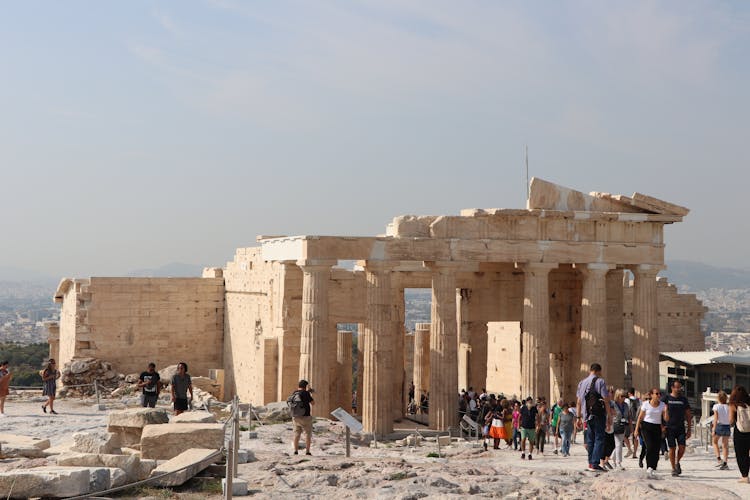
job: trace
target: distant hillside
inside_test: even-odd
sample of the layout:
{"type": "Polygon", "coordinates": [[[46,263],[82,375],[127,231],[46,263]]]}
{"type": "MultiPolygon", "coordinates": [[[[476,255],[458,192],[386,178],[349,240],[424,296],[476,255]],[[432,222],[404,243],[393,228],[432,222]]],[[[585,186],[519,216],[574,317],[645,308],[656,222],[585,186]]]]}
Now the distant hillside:
{"type": "Polygon", "coordinates": [[[200,277],[202,274],[203,266],[193,264],[179,263],[170,263],[157,268],[133,270],[126,275],[130,277],[200,277]]]}
{"type": "Polygon", "coordinates": [[[39,285],[47,287],[55,287],[59,282],[59,277],[50,276],[36,271],[26,269],[4,266],[0,266],[0,281],[7,282],[15,282],[19,283],[39,285]]]}
{"type": "Polygon", "coordinates": [[[686,285],[692,290],[707,290],[711,288],[736,289],[750,289],[750,271],[741,269],[716,267],[698,262],[676,260],[667,262],[667,269],[660,274],[668,277],[670,282],[678,286],[686,285]]]}

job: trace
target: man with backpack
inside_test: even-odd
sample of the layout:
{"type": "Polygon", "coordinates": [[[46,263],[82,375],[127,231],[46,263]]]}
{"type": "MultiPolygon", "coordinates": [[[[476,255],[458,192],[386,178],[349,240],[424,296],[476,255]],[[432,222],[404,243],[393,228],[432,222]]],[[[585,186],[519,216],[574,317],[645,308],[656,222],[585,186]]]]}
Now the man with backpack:
{"type": "Polygon", "coordinates": [[[606,426],[608,415],[611,411],[610,402],[610,396],[605,382],[601,375],[602,369],[600,363],[592,363],[590,367],[590,375],[579,382],[576,393],[577,397],[576,409],[577,425],[581,427],[586,423],[585,439],[588,456],[588,471],[607,472],[600,465],[604,447],[606,426]]]}
{"type": "Polygon", "coordinates": [[[303,431],[305,433],[306,455],[311,455],[310,451],[312,431],[312,426],[311,405],[315,403],[310,393],[307,389],[308,385],[307,381],[303,379],[299,381],[297,390],[292,393],[287,400],[292,418],[294,434],[293,443],[294,449],[293,454],[298,455],[300,437],[303,431]]]}

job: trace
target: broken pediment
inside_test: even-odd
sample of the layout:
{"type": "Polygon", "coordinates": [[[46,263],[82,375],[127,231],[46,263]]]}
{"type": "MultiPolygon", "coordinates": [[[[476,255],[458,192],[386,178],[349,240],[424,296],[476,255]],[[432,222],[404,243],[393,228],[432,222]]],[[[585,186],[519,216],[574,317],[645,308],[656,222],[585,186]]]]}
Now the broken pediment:
{"type": "Polygon", "coordinates": [[[663,214],[683,217],[689,213],[689,209],[636,192],[632,197],[621,195],[613,195],[608,193],[592,192],[588,194],[562,186],[537,178],[532,178],[530,185],[530,192],[527,204],[527,209],[559,210],[564,211],[570,210],[577,211],[638,213],[663,214]]]}

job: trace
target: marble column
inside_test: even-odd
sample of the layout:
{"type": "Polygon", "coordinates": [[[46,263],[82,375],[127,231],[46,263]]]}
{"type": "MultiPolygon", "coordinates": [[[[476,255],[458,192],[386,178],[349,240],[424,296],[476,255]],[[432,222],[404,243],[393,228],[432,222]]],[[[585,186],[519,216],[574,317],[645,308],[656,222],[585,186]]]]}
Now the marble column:
{"type": "Polygon", "coordinates": [[[607,301],[607,327],[608,331],[607,352],[607,360],[608,366],[606,382],[615,387],[625,387],[625,359],[623,333],[623,269],[613,269],[606,274],[607,301]]]}
{"type": "Polygon", "coordinates": [[[302,320],[300,342],[300,357],[299,378],[308,380],[310,388],[315,390],[313,397],[315,401],[312,410],[312,415],[328,418],[331,411],[329,365],[331,344],[327,341],[330,337],[328,326],[328,287],[332,262],[310,261],[297,261],[303,273],[302,308],[302,320]]]}
{"type": "Polygon", "coordinates": [[[652,265],[639,265],[632,268],[634,276],[634,298],[633,302],[634,320],[634,329],[632,371],[633,386],[639,391],[645,393],[653,387],[659,387],[659,366],[657,316],[657,286],[656,277],[661,267],[652,265]]]}
{"type": "Polygon", "coordinates": [[[456,291],[455,264],[431,263],[432,279],[431,327],[430,348],[430,379],[429,424],[432,429],[444,431],[451,427],[455,428],[458,420],[458,381],[456,291]]]}
{"type": "Polygon", "coordinates": [[[533,396],[531,397],[544,396],[550,400],[550,343],[549,336],[550,332],[549,321],[549,273],[558,264],[542,263],[527,263],[520,266],[524,272],[524,293],[521,350],[521,379],[522,397],[533,396]]]}
{"type": "Polygon", "coordinates": [[[471,347],[469,336],[470,319],[469,316],[469,301],[473,290],[467,288],[457,289],[456,302],[458,337],[458,388],[467,391],[470,385],[469,379],[471,347]]]}
{"type": "Polygon", "coordinates": [[[591,363],[597,363],[602,366],[604,375],[606,381],[608,365],[607,357],[608,353],[607,342],[608,338],[607,315],[606,275],[613,266],[606,264],[591,263],[585,265],[577,266],[583,277],[581,305],[581,355],[580,375],[585,376],[589,375],[591,363]]]}
{"type": "MultiPolygon", "coordinates": [[[[405,355],[404,351],[405,333],[405,313],[404,290],[396,282],[393,291],[393,310],[395,325],[393,348],[393,416],[394,420],[399,421],[403,418],[406,412],[406,403],[408,400],[408,392],[405,386],[404,365],[405,355]]],[[[398,282],[398,273],[394,273],[392,281],[398,282]]]]}
{"type": "Polygon", "coordinates": [[[364,353],[363,349],[364,341],[364,334],[365,328],[364,323],[358,323],[357,328],[358,341],[357,346],[357,375],[356,396],[357,414],[361,416],[363,405],[364,367],[364,353]]]}
{"type": "Polygon", "coordinates": [[[368,261],[365,266],[367,308],[363,344],[364,353],[362,422],[365,433],[372,433],[381,438],[391,433],[393,429],[393,400],[394,340],[396,325],[394,320],[393,293],[391,282],[392,267],[385,263],[368,261]]]}
{"type": "Polygon", "coordinates": [[[352,393],[352,333],[348,331],[337,331],[337,405],[347,411],[351,411],[352,393]]]}
{"type": "Polygon", "coordinates": [[[430,371],[430,323],[415,323],[414,344],[413,382],[415,387],[415,401],[419,404],[422,393],[429,393],[430,371]]]}

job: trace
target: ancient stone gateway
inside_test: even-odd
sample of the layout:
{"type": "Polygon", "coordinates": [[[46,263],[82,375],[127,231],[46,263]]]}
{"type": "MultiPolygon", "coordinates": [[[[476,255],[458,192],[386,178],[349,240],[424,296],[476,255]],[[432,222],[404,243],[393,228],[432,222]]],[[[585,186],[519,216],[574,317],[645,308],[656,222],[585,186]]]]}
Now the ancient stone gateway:
{"type": "MultiPolygon", "coordinates": [[[[203,276],[214,281],[223,278],[224,322],[212,320],[218,330],[207,333],[209,339],[222,338],[225,394],[258,404],[284,400],[302,377],[315,389],[314,415],[324,416],[341,404],[348,405],[352,363],[359,365],[358,401],[365,430],[381,436],[392,432],[394,419],[404,416],[407,386],[412,381],[430,394],[429,424],[440,431],[456,425],[459,386],[484,387],[504,369],[496,361],[506,355],[510,372],[501,377],[509,394],[574,398],[576,383],[593,361],[602,364],[607,381],[618,386],[630,381],[640,391],[658,384],[658,354],[661,345],[703,349],[699,323],[705,309],[690,295],[681,295],[656,276],[664,266],[663,225],[682,221],[688,209],[636,193],[631,197],[598,193],[586,194],[533,178],[527,209],[468,209],[455,216],[401,216],[394,219],[383,236],[365,237],[311,236],[259,236],[257,248],[240,248],[224,269],[207,269],[203,276]],[[431,323],[419,325],[414,335],[404,335],[404,291],[407,287],[432,289],[431,323]],[[351,334],[338,331],[343,323],[359,325],[359,358],[350,356],[351,334]],[[413,352],[411,373],[405,373],[405,352],[413,352]],[[660,306],[676,313],[666,322],[659,316],[660,306]],[[357,261],[353,269],[338,266],[341,261],[357,261]],[[518,324],[517,333],[497,325],[518,324]]],[[[65,325],[60,325],[59,346],[77,344],[66,337],[65,325]]],[[[62,302],[76,300],[58,294],[62,302]]]]}

